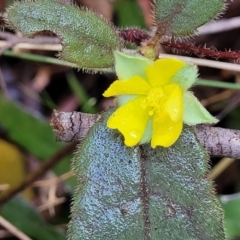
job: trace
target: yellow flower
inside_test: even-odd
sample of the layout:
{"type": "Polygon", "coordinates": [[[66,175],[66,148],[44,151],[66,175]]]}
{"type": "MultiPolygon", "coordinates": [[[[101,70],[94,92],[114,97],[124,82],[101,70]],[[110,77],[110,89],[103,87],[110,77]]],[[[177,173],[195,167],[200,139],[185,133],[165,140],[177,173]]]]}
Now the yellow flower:
{"type": "MultiPolygon", "coordinates": [[[[189,65],[182,61],[172,58],[161,59],[154,62],[144,58],[125,55],[121,53],[115,54],[116,62],[116,70],[119,77],[127,77],[126,79],[116,80],[103,94],[105,97],[118,96],[118,103],[120,107],[111,115],[107,123],[108,128],[117,129],[123,134],[125,141],[125,145],[129,146],[133,146],[151,141],[151,145],[154,149],[157,146],[168,147],[175,143],[182,131],[184,116],[184,99],[190,96],[190,101],[196,98],[189,92],[185,98],[186,89],[192,85],[196,78],[196,67],[192,75],[193,79],[187,82],[188,78],[181,74],[185,71],[189,73],[189,65]],[[125,69],[125,71],[123,66],[134,67],[129,70],[125,69]],[[123,61],[125,58],[125,64],[123,61]]],[[[190,120],[187,116],[187,122],[191,124],[196,122],[190,120]]]]}

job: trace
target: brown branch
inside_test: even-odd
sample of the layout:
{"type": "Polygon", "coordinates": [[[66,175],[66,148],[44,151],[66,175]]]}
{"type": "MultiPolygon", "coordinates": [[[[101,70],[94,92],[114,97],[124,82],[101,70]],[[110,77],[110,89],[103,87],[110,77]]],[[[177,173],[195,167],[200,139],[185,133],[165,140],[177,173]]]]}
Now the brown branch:
{"type": "Polygon", "coordinates": [[[236,158],[240,159],[240,130],[225,129],[217,127],[214,127],[203,125],[202,125],[195,127],[198,138],[208,152],[210,156],[225,157],[236,158]]]}
{"type": "MultiPolygon", "coordinates": [[[[196,126],[196,133],[200,141],[212,157],[218,156],[223,157],[240,158],[240,130],[233,130],[207,126],[206,125],[196,126]]],[[[100,115],[88,114],[77,112],[68,113],[62,112],[54,111],[52,122],[57,123],[52,125],[56,132],[58,141],[78,141],[86,136],[86,135],[89,130],[97,121],[101,120],[100,115]]]]}
{"type": "Polygon", "coordinates": [[[5,203],[17,194],[25,189],[38,179],[40,177],[43,175],[54,166],[65,156],[70,153],[75,149],[76,143],[72,143],[68,145],[61,149],[57,152],[50,158],[43,163],[42,164],[38,169],[27,176],[26,179],[15,188],[14,189],[1,193],[3,194],[1,198],[0,199],[0,205],[4,204],[5,203]]]}
{"type": "Polygon", "coordinates": [[[72,142],[78,141],[86,136],[89,130],[97,121],[101,120],[101,115],[99,114],[91,114],[75,112],[63,112],[54,110],[52,116],[51,122],[50,124],[53,128],[53,129],[57,134],[57,138],[56,136],[57,141],[72,142]]]}

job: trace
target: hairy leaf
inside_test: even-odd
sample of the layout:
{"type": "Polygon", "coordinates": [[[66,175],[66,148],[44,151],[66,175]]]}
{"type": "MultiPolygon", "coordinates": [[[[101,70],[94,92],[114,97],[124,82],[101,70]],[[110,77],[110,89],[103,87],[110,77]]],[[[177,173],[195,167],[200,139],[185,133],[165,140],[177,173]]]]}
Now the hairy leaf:
{"type": "Polygon", "coordinates": [[[220,14],[224,7],[225,0],[189,0],[155,0],[154,11],[159,34],[163,37],[184,37],[189,36],[195,33],[196,29],[202,25],[216,18],[220,14]]]}
{"type": "Polygon", "coordinates": [[[66,5],[56,0],[39,0],[35,1],[30,1],[16,2],[8,9],[7,14],[8,22],[11,28],[21,31],[26,36],[31,37],[35,35],[36,33],[44,31],[50,31],[55,33],[61,38],[63,46],[61,57],[65,60],[75,64],[80,68],[89,69],[99,69],[111,67],[114,65],[113,51],[121,48],[121,42],[115,30],[102,18],[93,12],[85,10],[81,10],[72,5],[66,5]]]}
{"type": "Polygon", "coordinates": [[[109,111],[104,117],[103,121],[96,124],[90,131],[89,135],[76,152],[73,164],[73,168],[79,180],[80,186],[76,193],[72,209],[72,219],[69,225],[69,240],[97,240],[101,239],[110,240],[130,240],[134,239],[145,240],[177,240],[181,239],[188,240],[220,240],[225,239],[222,220],[223,216],[218,203],[214,196],[212,183],[206,180],[206,176],[208,169],[208,157],[196,139],[191,127],[186,127],[181,137],[173,147],[152,149],[148,144],[133,148],[124,146],[121,135],[117,131],[106,129],[106,120],[113,111],[109,111]]]}

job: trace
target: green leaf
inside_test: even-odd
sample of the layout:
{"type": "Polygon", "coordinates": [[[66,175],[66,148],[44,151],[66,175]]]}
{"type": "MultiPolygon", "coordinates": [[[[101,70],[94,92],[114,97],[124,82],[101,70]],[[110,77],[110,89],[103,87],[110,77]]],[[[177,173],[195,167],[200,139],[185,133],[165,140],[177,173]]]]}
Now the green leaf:
{"type": "Polygon", "coordinates": [[[222,206],[224,210],[225,214],[225,218],[224,220],[226,231],[227,238],[230,239],[236,237],[240,237],[240,220],[239,222],[240,216],[240,197],[239,192],[238,194],[227,196],[222,196],[221,198],[222,202],[222,206]],[[228,198],[230,200],[226,201],[223,201],[224,198],[228,198]]]}
{"type": "Polygon", "coordinates": [[[156,24],[157,22],[158,32],[161,37],[186,37],[192,35],[196,32],[197,28],[214,19],[219,16],[223,9],[225,4],[225,0],[189,0],[155,0],[155,4],[154,9],[156,24]]]}
{"type": "MultiPolygon", "coordinates": [[[[13,141],[18,143],[22,148],[31,153],[35,156],[41,160],[46,159],[50,157],[58,150],[65,145],[62,143],[56,142],[56,137],[49,123],[43,119],[40,119],[33,116],[21,107],[16,105],[15,103],[11,101],[6,99],[0,94],[0,126],[4,128],[8,135],[13,141]]],[[[65,157],[54,169],[58,176],[69,171],[69,157],[65,157]]],[[[68,182],[71,186],[75,186],[73,179],[69,179],[68,182]]]]}
{"type": "Polygon", "coordinates": [[[64,144],[56,142],[55,135],[49,123],[42,119],[36,118],[26,111],[21,107],[16,105],[11,101],[6,99],[0,94],[0,123],[2,127],[4,127],[10,138],[18,143],[25,149],[33,154],[40,159],[44,159],[49,157],[55,153],[60,147],[64,146],[64,144]]]}
{"type": "Polygon", "coordinates": [[[144,18],[140,8],[138,4],[137,0],[125,0],[121,1],[115,1],[114,3],[114,7],[115,7],[118,19],[118,25],[121,27],[132,27],[132,26],[136,27],[136,26],[140,27],[145,28],[146,26],[144,22],[144,18]]]}
{"type": "Polygon", "coordinates": [[[194,125],[204,123],[216,123],[219,121],[211,115],[203,106],[199,101],[191,92],[187,91],[185,91],[183,96],[184,106],[184,111],[183,122],[186,124],[190,125],[194,125]]]}
{"type": "Polygon", "coordinates": [[[55,240],[66,240],[66,237],[59,231],[54,227],[46,223],[39,213],[35,210],[33,206],[23,199],[24,198],[17,197],[8,202],[2,207],[1,212],[1,216],[2,216],[27,235],[33,239],[38,240],[48,239],[55,240]]]}
{"type": "Polygon", "coordinates": [[[145,79],[147,79],[146,72],[146,67],[151,66],[152,66],[154,62],[151,60],[140,55],[132,55],[126,54],[118,51],[114,53],[115,59],[115,63],[116,73],[118,77],[118,79],[123,80],[133,77],[135,75],[137,75],[145,79]]]}
{"type": "Polygon", "coordinates": [[[44,31],[51,31],[58,35],[62,41],[63,49],[61,57],[65,60],[75,64],[80,68],[97,70],[99,69],[112,67],[114,63],[113,52],[114,51],[121,48],[121,41],[113,27],[104,19],[91,11],[81,10],[72,5],[66,5],[56,0],[39,0],[33,1],[15,2],[7,11],[8,22],[11,28],[21,31],[26,36],[33,37],[36,33],[44,31]]]}
{"type": "Polygon", "coordinates": [[[123,143],[122,136],[116,131],[106,128],[106,120],[113,111],[112,110],[105,114],[102,121],[98,123],[90,130],[89,134],[77,151],[73,163],[73,168],[79,179],[79,187],[74,198],[72,209],[72,217],[69,227],[69,240],[97,240],[101,239],[110,240],[130,240],[134,239],[169,240],[196,240],[200,239],[221,240],[225,239],[223,227],[223,216],[219,204],[215,198],[212,183],[205,179],[208,172],[208,156],[198,142],[191,127],[186,128],[177,142],[173,147],[152,149],[148,144],[137,147],[126,147],[123,143]]]}
{"type": "Polygon", "coordinates": [[[197,68],[195,65],[187,64],[181,70],[177,72],[171,80],[172,83],[176,83],[179,84],[182,89],[185,90],[189,89],[196,81],[197,80],[198,72],[197,68]]]}

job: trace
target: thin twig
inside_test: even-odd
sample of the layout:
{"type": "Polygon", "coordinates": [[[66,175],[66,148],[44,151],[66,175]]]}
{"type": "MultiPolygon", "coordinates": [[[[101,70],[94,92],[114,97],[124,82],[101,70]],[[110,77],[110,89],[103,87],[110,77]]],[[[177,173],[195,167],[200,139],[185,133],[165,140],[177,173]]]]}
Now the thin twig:
{"type": "Polygon", "coordinates": [[[55,211],[54,207],[60,204],[65,202],[66,200],[66,198],[64,197],[60,197],[60,198],[56,196],[57,186],[55,185],[51,185],[49,189],[48,196],[46,200],[46,201],[43,202],[45,203],[38,207],[39,212],[40,211],[43,211],[47,209],[48,209],[51,216],[53,216],[55,215],[55,211]]]}
{"type": "Polygon", "coordinates": [[[224,172],[235,160],[236,159],[230,158],[224,158],[216,165],[215,165],[208,176],[208,179],[214,180],[224,172]]]}
{"type": "Polygon", "coordinates": [[[7,42],[6,43],[0,50],[0,55],[1,55],[7,50],[15,46],[18,42],[16,40],[12,40],[7,42]]]}
{"type": "Polygon", "coordinates": [[[52,178],[44,180],[35,181],[32,185],[32,187],[45,187],[50,185],[55,184],[55,185],[68,179],[74,176],[74,174],[70,171],[65,173],[60,176],[59,176],[52,178]]]}
{"type": "Polygon", "coordinates": [[[224,91],[219,93],[209,97],[209,98],[201,100],[202,105],[206,107],[207,106],[211,104],[213,104],[227,99],[231,97],[234,93],[234,91],[230,90],[226,90],[224,91]]]}
{"type": "Polygon", "coordinates": [[[59,51],[63,48],[62,47],[60,44],[60,39],[56,37],[36,37],[33,39],[31,39],[23,37],[18,37],[17,35],[5,32],[0,32],[0,37],[1,39],[5,39],[7,41],[0,41],[2,48],[0,50],[0,55],[1,55],[7,50],[15,46],[16,47],[18,46],[20,49],[21,45],[22,44],[23,44],[23,48],[30,49],[40,49],[45,48],[45,49],[53,51],[53,50],[58,51],[59,51]],[[54,50],[53,44],[56,45],[54,50]],[[28,46],[30,45],[33,44],[33,46],[32,47],[28,46]],[[45,46],[47,43],[47,47],[45,46]]]}
{"type": "Polygon", "coordinates": [[[239,28],[240,28],[240,17],[238,16],[239,17],[235,17],[228,19],[223,19],[213,22],[209,23],[198,28],[198,35],[203,35],[212,34],[229,31],[232,30],[239,28]]]}
{"type": "Polygon", "coordinates": [[[180,59],[187,62],[192,63],[199,66],[203,66],[213,68],[226,70],[240,72],[240,65],[236,64],[229,63],[225,62],[214,61],[214,60],[201,59],[190,57],[181,56],[177,55],[167,54],[162,54],[158,57],[163,58],[168,57],[172,57],[180,59]]]}
{"type": "Polygon", "coordinates": [[[59,38],[54,36],[55,37],[47,36],[37,36],[34,38],[28,38],[16,35],[11,33],[5,32],[0,31],[0,38],[3,39],[8,40],[6,41],[12,40],[14,39],[20,43],[25,43],[42,44],[59,44],[61,42],[59,38]]]}
{"type": "MultiPolygon", "coordinates": [[[[59,52],[57,51],[62,51],[62,45],[60,44],[42,43],[32,43],[34,42],[28,43],[21,43],[17,42],[13,47],[12,45],[14,51],[19,51],[19,49],[30,50],[39,50],[50,51],[54,51],[59,52]]],[[[8,42],[4,40],[5,41],[1,40],[3,41],[0,40],[0,45],[2,53],[4,48],[5,52],[9,47],[7,46],[8,44],[8,42]]]]}
{"type": "Polygon", "coordinates": [[[18,229],[4,218],[1,215],[0,218],[0,225],[1,225],[6,229],[12,234],[21,240],[31,240],[31,238],[30,238],[21,231],[18,229]]]}
{"type": "Polygon", "coordinates": [[[7,193],[2,193],[3,195],[0,199],[0,205],[4,204],[5,203],[17,194],[26,188],[34,182],[40,177],[43,175],[54,166],[65,156],[70,153],[75,149],[76,143],[72,143],[68,145],[61,149],[57,152],[49,159],[44,162],[38,169],[27,176],[26,178],[20,185],[13,189],[8,191],[5,192],[7,193]]]}

